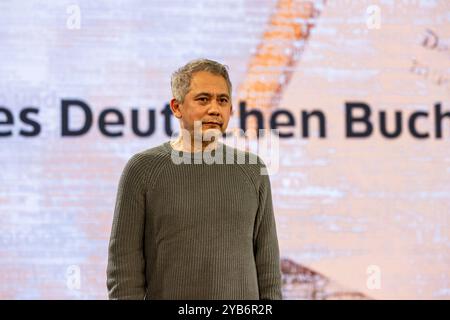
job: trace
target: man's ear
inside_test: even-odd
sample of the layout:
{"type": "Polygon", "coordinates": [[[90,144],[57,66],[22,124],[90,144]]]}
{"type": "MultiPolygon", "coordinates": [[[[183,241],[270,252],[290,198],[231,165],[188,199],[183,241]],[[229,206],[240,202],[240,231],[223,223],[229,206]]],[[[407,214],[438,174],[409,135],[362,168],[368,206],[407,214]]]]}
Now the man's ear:
{"type": "Polygon", "coordinates": [[[172,111],[172,112],[177,119],[181,118],[180,105],[180,103],[174,98],[172,98],[170,102],[170,107],[172,111]]]}

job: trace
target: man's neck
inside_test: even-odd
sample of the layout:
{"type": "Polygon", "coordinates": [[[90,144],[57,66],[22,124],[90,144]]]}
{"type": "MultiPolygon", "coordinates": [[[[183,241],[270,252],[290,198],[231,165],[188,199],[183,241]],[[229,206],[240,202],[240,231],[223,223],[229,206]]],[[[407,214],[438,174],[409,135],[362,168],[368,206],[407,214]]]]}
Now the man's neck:
{"type": "Polygon", "coordinates": [[[191,140],[191,141],[179,137],[175,141],[171,141],[170,143],[173,149],[180,151],[193,153],[195,152],[206,151],[204,150],[209,151],[214,150],[217,146],[217,142],[216,140],[212,141],[197,141],[191,140]],[[208,148],[207,150],[205,149],[208,148]]]}

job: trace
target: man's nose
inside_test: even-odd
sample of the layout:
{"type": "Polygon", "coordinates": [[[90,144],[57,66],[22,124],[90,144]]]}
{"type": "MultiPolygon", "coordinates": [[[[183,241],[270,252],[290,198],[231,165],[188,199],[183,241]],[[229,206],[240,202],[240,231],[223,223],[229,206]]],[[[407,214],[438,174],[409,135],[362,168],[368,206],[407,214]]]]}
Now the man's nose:
{"type": "Polygon", "coordinates": [[[208,109],[208,114],[220,114],[220,107],[218,103],[215,99],[213,99],[210,104],[209,108],[208,109]]]}

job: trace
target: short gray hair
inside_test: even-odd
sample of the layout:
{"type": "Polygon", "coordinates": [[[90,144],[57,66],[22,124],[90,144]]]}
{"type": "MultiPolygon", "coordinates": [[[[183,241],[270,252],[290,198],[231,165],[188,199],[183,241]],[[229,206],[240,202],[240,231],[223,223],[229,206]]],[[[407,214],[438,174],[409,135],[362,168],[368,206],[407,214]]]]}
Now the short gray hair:
{"type": "Polygon", "coordinates": [[[229,93],[231,99],[232,86],[227,69],[229,68],[227,66],[215,61],[207,59],[197,59],[189,62],[185,65],[174,72],[171,77],[171,87],[173,96],[178,102],[183,103],[186,95],[189,91],[193,74],[202,71],[206,71],[216,75],[222,76],[225,80],[227,84],[229,93]]]}

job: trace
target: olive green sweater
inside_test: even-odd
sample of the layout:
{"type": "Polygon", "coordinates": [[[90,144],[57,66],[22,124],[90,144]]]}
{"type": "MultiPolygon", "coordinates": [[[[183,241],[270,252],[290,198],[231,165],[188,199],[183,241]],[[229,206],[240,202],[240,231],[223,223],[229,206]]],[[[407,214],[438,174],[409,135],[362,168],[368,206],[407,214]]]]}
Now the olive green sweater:
{"type": "Polygon", "coordinates": [[[137,153],[127,162],[119,182],[109,247],[107,274],[107,286],[110,299],[281,299],[281,279],[279,250],[271,194],[269,175],[260,173],[267,168],[260,157],[252,153],[242,151],[222,143],[212,152],[198,153],[175,151],[168,141],[159,146],[137,153]]]}

